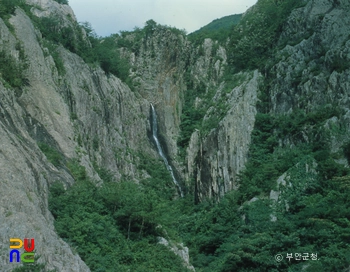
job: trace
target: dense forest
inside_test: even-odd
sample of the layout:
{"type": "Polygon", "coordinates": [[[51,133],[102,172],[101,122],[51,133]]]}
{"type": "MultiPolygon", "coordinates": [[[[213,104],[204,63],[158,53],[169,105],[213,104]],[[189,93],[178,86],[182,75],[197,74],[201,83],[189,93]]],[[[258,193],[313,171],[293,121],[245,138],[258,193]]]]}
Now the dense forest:
{"type": "MultiPolygon", "coordinates": [[[[344,113],[340,107],[320,105],[310,112],[300,110],[288,115],[272,113],[269,107],[270,87],[276,76],[271,68],[276,61],[276,52],[289,43],[281,44],[279,39],[286,21],[292,10],[304,6],[306,1],[299,0],[277,1],[259,0],[254,11],[244,16],[239,15],[229,16],[189,35],[188,39],[195,44],[200,44],[208,37],[216,40],[227,48],[228,62],[224,77],[227,89],[237,84],[237,72],[258,69],[266,74],[260,91],[256,117],[246,168],[240,175],[240,189],[229,192],[216,203],[212,198],[199,203],[191,193],[182,198],[177,198],[170,174],[160,160],[155,160],[144,154],[134,154],[140,162],[140,169],[150,176],[135,184],[126,178],[120,182],[114,182],[112,173],[102,167],[93,166],[103,181],[96,186],[96,181],[89,178],[84,167],[74,160],[66,160],[53,148],[44,144],[38,146],[52,164],[67,167],[76,182],[66,190],[59,181],[50,187],[49,208],[55,219],[55,228],[58,234],[77,252],[92,271],[191,271],[184,267],[181,259],[159,242],[161,236],[177,246],[181,244],[189,248],[190,262],[197,271],[272,271],[343,271],[350,266],[350,172],[347,166],[336,161],[340,157],[345,157],[350,164],[350,141],[346,142],[341,149],[343,154],[333,154],[329,142],[331,135],[324,128],[331,117],[341,118],[344,113]],[[285,174],[294,185],[279,189],[276,181],[285,174]],[[270,198],[271,192],[280,190],[283,201],[277,202],[270,198]],[[294,145],[285,144],[288,138],[294,145]],[[302,136],[306,131],[309,141],[302,136]]],[[[64,76],[65,70],[57,48],[63,46],[79,56],[92,66],[99,66],[108,74],[114,74],[129,85],[132,90],[136,88],[129,76],[130,62],[122,56],[121,48],[126,48],[137,54],[139,45],[158,28],[167,28],[178,35],[185,35],[183,31],[159,25],[152,20],[147,21],[144,27],[106,37],[98,37],[88,23],[58,27],[61,23],[58,17],[40,18],[31,15],[28,5],[19,0],[7,1],[3,0],[0,4],[0,15],[6,23],[15,6],[20,6],[26,11],[41,32],[46,46],[52,55],[60,74],[64,76]],[[133,34],[133,41],[124,38],[133,34]]],[[[180,135],[177,141],[182,159],[194,129],[199,129],[205,134],[216,126],[222,116],[218,116],[211,124],[201,121],[210,106],[212,96],[199,87],[193,88],[193,81],[188,77],[180,128],[180,135]],[[197,97],[209,102],[201,107],[194,107],[197,97]]],[[[18,87],[26,83],[25,75],[26,63],[24,55],[19,62],[0,51],[0,71],[8,86],[18,87]]],[[[24,265],[14,271],[43,271],[43,265],[24,265]]],[[[340,134],[344,127],[334,127],[340,134]]],[[[186,188],[187,192],[194,192],[193,188],[186,188]]],[[[68,1],[56,1],[64,5],[68,1]]]]}
{"type": "Polygon", "coordinates": [[[230,36],[230,32],[233,27],[238,24],[241,19],[242,15],[243,14],[234,14],[236,15],[231,15],[223,17],[219,19],[214,20],[210,23],[196,31],[193,32],[188,35],[189,40],[195,43],[199,43],[203,41],[203,39],[208,38],[222,42],[226,42],[228,37],[230,36]]]}

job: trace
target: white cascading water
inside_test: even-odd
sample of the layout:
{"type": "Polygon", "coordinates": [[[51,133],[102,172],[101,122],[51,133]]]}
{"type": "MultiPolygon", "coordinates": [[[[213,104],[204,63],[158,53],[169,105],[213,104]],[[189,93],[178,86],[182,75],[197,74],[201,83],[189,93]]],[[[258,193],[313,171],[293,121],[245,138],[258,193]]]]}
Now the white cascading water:
{"type": "Polygon", "coordinates": [[[163,151],[158,138],[157,125],[157,117],[156,112],[153,105],[151,103],[152,117],[152,135],[157,147],[158,152],[165,164],[167,169],[170,173],[174,183],[177,187],[180,193],[181,197],[183,197],[184,196],[181,188],[179,184],[174,175],[173,170],[168,161],[163,151]]]}

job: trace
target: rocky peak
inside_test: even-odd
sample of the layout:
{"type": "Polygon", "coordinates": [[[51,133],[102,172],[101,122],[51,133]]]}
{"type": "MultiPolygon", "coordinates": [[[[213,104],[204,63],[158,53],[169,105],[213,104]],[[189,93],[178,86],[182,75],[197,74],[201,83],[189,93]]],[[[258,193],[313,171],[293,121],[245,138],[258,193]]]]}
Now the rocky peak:
{"type": "Polygon", "coordinates": [[[56,1],[52,0],[26,0],[26,3],[32,6],[31,11],[35,16],[40,17],[48,17],[52,15],[56,15],[60,16],[63,20],[67,21],[72,20],[76,22],[77,21],[74,13],[72,9],[69,5],[65,4],[61,4],[56,1]]]}

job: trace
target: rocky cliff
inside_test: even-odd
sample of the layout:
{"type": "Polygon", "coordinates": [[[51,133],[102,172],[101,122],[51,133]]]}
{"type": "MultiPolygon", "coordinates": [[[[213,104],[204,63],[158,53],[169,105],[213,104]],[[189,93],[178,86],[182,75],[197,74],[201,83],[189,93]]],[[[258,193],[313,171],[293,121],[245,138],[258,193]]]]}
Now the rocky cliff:
{"type": "Polygon", "coordinates": [[[348,60],[349,56],[349,31],[347,27],[349,20],[349,3],[345,1],[308,1],[304,7],[294,10],[288,20],[279,40],[279,45],[283,47],[276,56],[277,61],[270,71],[273,77],[270,93],[271,100],[270,109],[274,114],[291,114],[300,108],[306,112],[310,112],[321,107],[338,108],[341,112],[340,117],[333,116],[328,121],[336,127],[344,129],[343,133],[338,134],[331,131],[331,138],[332,152],[337,152],[339,147],[348,139],[349,131],[349,90],[348,86],[349,72],[348,60]]]}
{"type": "MultiPolygon", "coordinates": [[[[9,237],[35,238],[39,260],[46,268],[61,271],[90,271],[72,248],[55,233],[52,216],[48,209],[48,187],[57,180],[67,187],[74,183],[74,168],[78,165],[85,167],[87,176],[99,183],[102,169],[111,173],[113,181],[128,180],[136,182],[148,175],[139,167],[140,153],[157,159],[157,151],[150,138],[150,103],[154,104],[159,118],[160,140],[182,186],[200,202],[208,198],[220,199],[224,194],[241,186],[240,175],[249,160],[250,146],[258,112],[275,116],[296,116],[300,110],[306,114],[328,112],[320,117],[315,115],[303,122],[303,129],[280,136],[278,126],[273,129],[278,143],[273,148],[292,148],[300,143],[318,142],[325,130],[330,140],[330,153],[334,155],[332,160],[348,168],[348,162],[343,152],[344,145],[349,142],[350,122],[348,81],[350,74],[348,63],[350,57],[349,6],[348,1],[304,1],[304,5],[293,10],[280,31],[273,56],[268,59],[266,66],[230,72],[228,59],[229,41],[223,44],[207,39],[196,44],[189,41],[183,33],[170,28],[149,24],[145,36],[139,37],[137,32],[115,38],[116,45],[121,38],[133,46],[119,46],[117,52],[130,64],[129,85],[115,76],[104,71],[96,64],[88,64],[69,47],[52,45],[41,31],[35,18],[48,18],[55,15],[63,32],[65,28],[74,29],[72,37],[90,47],[86,32],[78,27],[74,14],[70,7],[51,0],[26,0],[27,4],[16,7],[10,16],[0,18],[0,51],[11,67],[19,73],[15,79],[3,72],[0,82],[0,180],[2,187],[0,191],[0,264],[4,272],[17,266],[8,262],[9,237]],[[191,109],[199,116],[196,124],[191,124],[190,133],[184,136],[188,94],[191,94],[191,109]],[[315,130],[316,118],[321,118],[323,126],[315,130]],[[179,146],[179,139],[185,139],[183,146],[179,146]]],[[[246,13],[260,16],[259,9],[251,9],[246,13]]],[[[272,191],[273,199],[277,201],[280,192],[272,191]]]]}
{"type": "MultiPolygon", "coordinates": [[[[284,24],[276,43],[273,55],[260,70],[244,74],[242,82],[236,82],[237,86],[225,94],[225,102],[219,101],[223,89],[218,87],[214,97],[215,105],[209,109],[203,123],[210,112],[218,111],[221,104],[226,103],[226,113],[215,128],[205,135],[201,135],[201,131],[193,132],[187,152],[187,178],[195,180],[197,198],[201,199],[205,197],[218,197],[239,186],[237,177],[247,161],[251,135],[255,122],[255,115],[257,111],[257,102],[263,100],[264,106],[260,106],[260,112],[267,113],[273,116],[296,116],[300,111],[307,115],[322,111],[326,115],[314,121],[313,126],[321,120],[325,122],[321,130],[325,130],[329,137],[327,141],[330,145],[331,152],[336,161],[348,167],[348,163],[342,149],[349,140],[349,109],[348,105],[349,95],[348,81],[349,77],[349,68],[347,64],[349,56],[349,33],[347,26],[349,18],[347,1],[304,1],[301,7],[294,9],[284,24]]],[[[292,148],[300,142],[313,143],[321,140],[320,131],[316,132],[305,124],[302,135],[284,135],[280,142],[279,146],[283,148],[292,148]]],[[[244,16],[263,16],[259,5],[247,11],[244,16]]],[[[278,123],[275,132],[279,129],[278,123]]]]}
{"type": "MultiPolygon", "coordinates": [[[[17,8],[6,24],[0,18],[0,33],[1,39],[0,50],[17,63],[26,62],[27,68],[24,72],[26,80],[25,86],[13,87],[4,80],[0,81],[1,105],[1,147],[0,152],[1,210],[0,214],[1,230],[1,263],[2,271],[9,271],[17,265],[8,262],[9,237],[25,238],[34,236],[36,244],[36,252],[40,263],[45,263],[47,269],[56,269],[60,271],[88,271],[88,268],[66,243],[61,240],[54,231],[53,218],[48,209],[48,188],[52,182],[59,181],[67,185],[74,183],[69,164],[76,162],[85,167],[87,174],[94,179],[100,179],[94,168],[102,166],[112,172],[116,181],[125,176],[136,181],[142,173],[136,170],[134,154],[140,151],[156,155],[147,136],[149,129],[149,102],[133,94],[127,85],[114,76],[108,76],[99,68],[90,67],[79,57],[61,46],[57,48],[57,53],[62,62],[65,73],[60,75],[55,62],[40,33],[23,9],[17,8]],[[50,153],[59,156],[57,160],[51,160],[50,153]],[[45,156],[42,150],[49,146],[45,156]]],[[[73,12],[68,5],[60,5],[53,1],[35,1],[29,3],[37,5],[31,9],[35,16],[47,16],[53,13],[70,23],[75,20],[73,12]]]]}

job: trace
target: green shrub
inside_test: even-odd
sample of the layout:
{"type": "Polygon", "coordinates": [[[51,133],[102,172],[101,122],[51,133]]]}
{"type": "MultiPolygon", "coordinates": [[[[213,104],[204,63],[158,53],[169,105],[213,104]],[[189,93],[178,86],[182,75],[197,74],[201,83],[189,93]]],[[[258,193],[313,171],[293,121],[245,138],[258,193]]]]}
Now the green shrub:
{"type": "Polygon", "coordinates": [[[54,61],[58,74],[62,76],[65,75],[66,72],[63,61],[58,51],[58,46],[55,44],[49,41],[45,41],[44,44],[44,45],[49,51],[54,61]]]}
{"type": "Polygon", "coordinates": [[[291,177],[292,187],[286,187],[288,191],[282,198],[289,203],[289,211],[285,207],[285,203],[281,201],[281,209],[274,208],[273,202],[265,198],[244,204],[240,202],[239,191],[233,191],[227,194],[215,205],[208,203],[202,203],[188,212],[183,213],[178,222],[180,231],[186,245],[190,247],[192,262],[196,269],[204,272],[208,271],[301,271],[300,262],[293,260],[289,262],[286,258],[287,253],[317,253],[318,261],[310,262],[310,268],[315,269],[319,263],[324,271],[340,271],[350,266],[350,260],[347,253],[349,246],[343,246],[343,239],[350,236],[348,229],[350,225],[348,215],[350,211],[350,206],[346,200],[350,189],[349,176],[329,181],[327,186],[319,186],[316,193],[312,188],[320,182],[316,179],[311,182],[305,171],[305,167],[298,167],[305,174],[295,172],[291,177]],[[276,262],[273,257],[280,253],[284,257],[282,262],[276,262]],[[276,215],[277,221],[271,221],[271,215],[276,215]],[[302,183],[299,187],[298,182],[302,183]]]}
{"type": "Polygon", "coordinates": [[[102,69],[108,74],[113,74],[118,77],[124,81],[127,81],[129,74],[130,65],[128,60],[121,58],[117,45],[115,41],[115,36],[111,36],[105,38],[98,43],[93,49],[97,57],[97,61],[99,62],[102,69]]]}
{"type": "Polygon", "coordinates": [[[99,167],[96,162],[93,162],[93,166],[95,170],[98,174],[101,179],[105,182],[112,182],[113,180],[113,173],[109,170],[103,167],[99,167]]]}
{"type": "Polygon", "coordinates": [[[42,37],[47,40],[52,42],[57,45],[60,44],[72,52],[79,54],[81,50],[87,46],[86,42],[83,39],[81,35],[81,30],[78,24],[75,23],[71,26],[64,26],[62,19],[57,15],[52,15],[49,17],[40,17],[40,18],[30,15],[31,19],[35,22],[35,24],[39,29],[42,34],[42,37]]]}
{"type": "Polygon", "coordinates": [[[96,137],[93,139],[93,143],[92,144],[93,150],[97,151],[99,148],[99,141],[98,137],[96,137]]]}
{"type": "Polygon", "coordinates": [[[197,45],[201,45],[206,38],[211,38],[212,40],[216,40],[222,43],[226,42],[229,35],[232,27],[238,24],[241,19],[242,14],[234,14],[236,15],[231,15],[220,18],[213,21],[207,25],[192,33],[188,35],[188,39],[193,43],[197,45]]]}
{"type": "MultiPolygon", "coordinates": [[[[130,182],[105,182],[100,188],[86,178],[80,179],[65,192],[60,183],[54,183],[50,188],[49,207],[55,219],[55,227],[58,234],[72,246],[76,248],[80,256],[92,271],[107,271],[111,270],[126,271],[187,271],[183,266],[180,258],[162,245],[157,243],[157,236],[164,235],[159,225],[164,223],[160,217],[164,203],[157,195],[153,188],[146,185],[140,185],[130,182]]],[[[75,164],[74,168],[79,168],[75,164]]]]}
{"type": "Polygon", "coordinates": [[[350,164],[350,141],[344,145],[344,154],[347,159],[349,164],[350,164]]]}
{"type": "Polygon", "coordinates": [[[15,88],[17,87],[21,87],[28,82],[25,76],[25,70],[27,67],[26,61],[18,61],[13,57],[12,56],[7,54],[3,51],[0,51],[0,75],[10,86],[15,88]]]}
{"type": "Polygon", "coordinates": [[[68,0],[53,0],[61,4],[65,4],[68,5],[68,0]]]}
{"type": "Polygon", "coordinates": [[[87,179],[87,176],[85,167],[80,165],[77,159],[72,159],[67,162],[67,166],[75,180],[78,181],[83,181],[87,179]]]}
{"type": "Polygon", "coordinates": [[[185,91],[183,111],[181,117],[180,129],[180,133],[179,137],[177,141],[177,145],[179,146],[182,151],[182,156],[184,156],[184,152],[189,142],[191,136],[195,129],[199,129],[201,127],[201,123],[205,113],[205,110],[202,108],[195,108],[194,103],[196,96],[202,94],[195,90],[189,89],[185,91]]]}
{"type": "Polygon", "coordinates": [[[268,58],[272,56],[284,24],[292,10],[297,7],[303,5],[303,0],[297,0],[275,1],[269,0],[259,0],[253,10],[249,12],[243,17],[238,25],[233,28],[230,34],[230,41],[228,51],[228,62],[235,72],[236,71],[259,69],[263,68],[266,64],[268,58]]]}
{"type": "Polygon", "coordinates": [[[343,58],[339,55],[335,55],[334,57],[333,55],[331,59],[327,61],[330,71],[332,72],[333,70],[339,72],[337,73],[341,73],[347,69],[349,69],[350,67],[346,59],[343,58]]]}
{"type": "Polygon", "coordinates": [[[13,15],[15,11],[16,7],[24,4],[24,0],[1,0],[0,3],[0,17],[8,19],[8,16],[12,14],[13,15]]]}
{"type": "Polygon", "coordinates": [[[61,165],[63,158],[63,157],[59,151],[56,148],[52,147],[45,143],[38,143],[38,145],[42,152],[44,153],[48,160],[50,162],[57,167],[61,165]]]}

